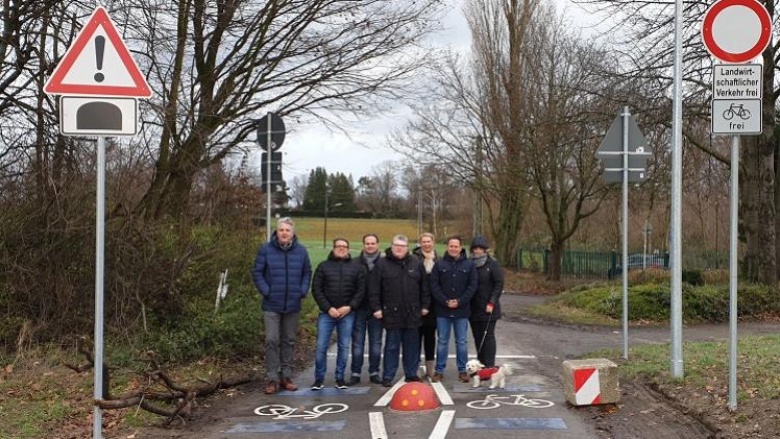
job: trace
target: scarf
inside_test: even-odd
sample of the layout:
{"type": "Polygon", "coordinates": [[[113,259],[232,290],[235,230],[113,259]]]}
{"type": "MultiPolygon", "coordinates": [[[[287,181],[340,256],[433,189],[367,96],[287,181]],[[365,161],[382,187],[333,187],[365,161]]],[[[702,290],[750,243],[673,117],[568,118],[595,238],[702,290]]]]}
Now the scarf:
{"type": "Polygon", "coordinates": [[[370,255],[364,252],[363,255],[364,258],[368,267],[369,271],[373,270],[375,263],[377,260],[379,256],[379,252],[377,252],[372,255],[370,255]]]}
{"type": "Polygon", "coordinates": [[[421,249],[420,250],[421,255],[422,253],[424,266],[427,273],[430,274],[435,263],[434,259],[435,257],[435,252],[433,251],[427,252],[421,249]]]}
{"type": "Polygon", "coordinates": [[[472,255],[472,259],[476,267],[480,267],[484,265],[487,261],[487,254],[477,257],[472,255]]]}

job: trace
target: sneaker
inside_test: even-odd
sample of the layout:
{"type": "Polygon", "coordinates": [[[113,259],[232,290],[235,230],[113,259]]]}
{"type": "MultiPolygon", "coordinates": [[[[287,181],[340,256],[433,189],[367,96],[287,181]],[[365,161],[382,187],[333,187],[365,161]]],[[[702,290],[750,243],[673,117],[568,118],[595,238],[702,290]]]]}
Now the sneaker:
{"type": "Polygon", "coordinates": [[[412,376],[414,377],[409,377],[405,378],[405,382],[409,383],[410,382],[421,382],[421,379],[417,376],[412,376]]]}
{"type": "Polygon", "coordinates": [[[265,394],[274,394],[278,392],[279,390],[279,386],[277,382],[278,381],[269,380],[266,384],[264,391],[265,394]]]}
{"type": "Polygon", "coordinates": [[[433,376],[431,379],[432,382],[437,383],[443,381],[443,374],[439,372],[434,372],[433,376]]]}
{"type": "Polygon", "coordinates": [[[384,381],[383,379],[381,383],[383,387],[392,387],[393,384],[391,380],[389,379],[385,379],[384,381]]]}
{"type": "Polygon", "coordinates": [[[323,380],[316,380],[312,386],[311,385],[311,390],[320,390],[324,388],[324,385],[323,380]]]}
{"type": "Polygon", "coordinates": [[[350,386],[354,386],[360,383],[361,381],[360,377],[356,376],[352,376],[348,384],[350,386]]]}
{"type": "Polygon", "coordinates": [[[461,382],[468,383],[470,380],[467,373],[464,370],[463,372],[459,372],[459,373],[458,377],[461,382]]]}
{"type": "Polygon", "coordinates": [[[344,380],[342,379],[336,379],[335,387],[339,389],[347,389],[348,387],[344,380]]]}
{"type": "Polygon", "coordinates": [[[290,380],[291,379],[286,377],[281,380],[281,381],[280,385],[281,389],[288,391],[295,391],[299,388],[290,380]]]}
{"type": "Polygon", "coordinates": [[[370,382],[376,384],[382,384],[382,381],[378,375],[371,375],[370,378],[370,382]]]}

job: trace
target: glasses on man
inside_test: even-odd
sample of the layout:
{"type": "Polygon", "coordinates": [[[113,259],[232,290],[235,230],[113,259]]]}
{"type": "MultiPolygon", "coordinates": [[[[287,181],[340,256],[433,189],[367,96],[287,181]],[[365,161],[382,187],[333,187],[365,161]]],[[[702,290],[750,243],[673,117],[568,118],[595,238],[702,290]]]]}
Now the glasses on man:
{"type": "Polygon", "coordinates": [[[348,245],[344,245],[340,244],[338,245],[334,245],[334,248],[339,249],[348,249],[349,247],[348,245]]]}
{"type": "Polygon", "coordinates": [[[393,243],[392,246],[397,247],[408,247],[408,244],[402,243],[393,243]]]}

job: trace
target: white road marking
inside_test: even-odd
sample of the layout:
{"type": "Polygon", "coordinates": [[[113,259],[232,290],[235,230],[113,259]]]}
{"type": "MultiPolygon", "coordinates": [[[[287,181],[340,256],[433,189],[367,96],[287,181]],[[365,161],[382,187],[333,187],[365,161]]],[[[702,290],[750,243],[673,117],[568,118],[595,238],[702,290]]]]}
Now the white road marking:
{"type": "Polygon", "coordinates": [[[390,402],[395,393],[405,382],[403,379],[400,379],[381,397],[377,401],[374,405],[376,407],[380,407],[387,406],[390,402]]]}
{"type": "Polygon", "coordinates": [[[446,389],[440,382],[432,383],[433,388],[437,395],[442,405],[454,405],[453,401],[446,389]]]}
{"type": "Polygon", "coordinates": [[[382,412],[369,412],[369,419],[371,434],[371,439],[388,439],[388,435],[386,430],[382,412]]]}
{"type": "Polygon", "coordinates": [[[455,410],[443,410],[435,426],[428,439],[442,439],[446,438],[447,433],[455,415],[455,410]]]}

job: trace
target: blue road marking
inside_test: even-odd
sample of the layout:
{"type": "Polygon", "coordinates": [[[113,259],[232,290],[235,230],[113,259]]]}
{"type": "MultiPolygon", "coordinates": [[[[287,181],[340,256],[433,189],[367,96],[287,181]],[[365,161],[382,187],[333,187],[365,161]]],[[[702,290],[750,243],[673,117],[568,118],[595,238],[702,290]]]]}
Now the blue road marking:
{"type": "Polygon", "coordinates": [[[364,395],[369,393],[371,387],[351,387],[346,389],[324,388],[320,390],[302,389],[293,392],[287,391],[281,391],[276,394],[280,396],[303,396],[307,397],[318,396],[343,396],[364,395]]]}
{"type": "Polygon", "coordinates": [[[453,392],[458,393],[494,393],[492,394],[511,392],[541,392],[543,391],[540,386],[535,384],[525,385],[507,384],[507,386],[502,389],[498,388],[490,389],[486,384],[476,388],[471,387],[471,385],[461,384],[456,384],[453,388],[453,392]]]}
{"type": "Polygon", "coordinates": [[[281,422],[262,422],[240,423],[227,430],[226,433],[268,433],[305,432],[322,432],[339,431],[343,430],[346,425],[345,419],[340,421],[310,421],[297,423],[281,422]]]}
{"type": "Polygon", "coordinates": [[[513,430],[563,430],[567,429],[566,425],[562,418],[455,418],[455,429],[490,429],[513,430]]]}

